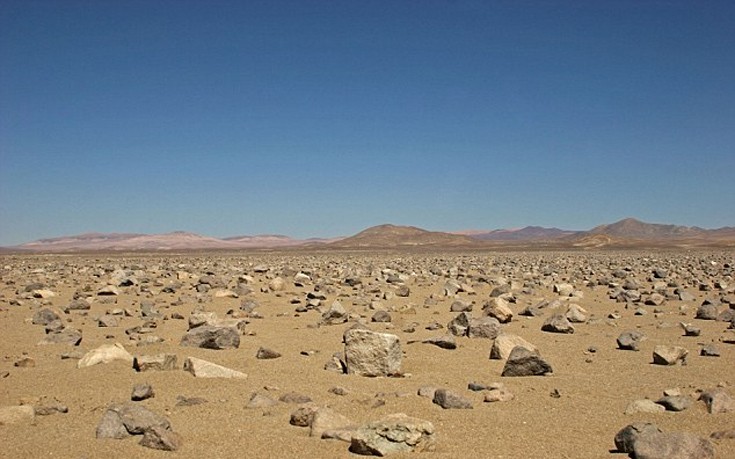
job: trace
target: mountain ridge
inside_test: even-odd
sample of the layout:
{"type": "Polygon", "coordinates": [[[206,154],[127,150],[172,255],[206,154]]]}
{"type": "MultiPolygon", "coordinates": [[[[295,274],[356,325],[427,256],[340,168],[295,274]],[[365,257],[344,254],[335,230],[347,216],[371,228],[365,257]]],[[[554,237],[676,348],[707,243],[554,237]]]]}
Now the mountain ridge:
{"type": "Polygon", "coordinates": [[[223,250],[297,248],[352,249],[417,248],[427,247],[472,248],[511,246],[515,247],[534,246],[581,248],[623,247],[635,245],[664,246],[668,244],[685,247],[713,245],[735,247],[735,227],[725,227],[714,229],[645,222],[629,217],[610,224],[603,224],[586,231],[576,231],[536,226],[508,229],[484,230],[469,230],[452,232],[432,231],[413,226],[385,224],[369,227],[349,237],[298,239],[279,234],[243,235],[218,238],[180,230],[161,234],[119,233],[106,233],[92,232],[75,235],[45,238],[11,247],[1,247],[2,254],[14,251],[34,253],[51,252],[118,251],[223,250]]]}

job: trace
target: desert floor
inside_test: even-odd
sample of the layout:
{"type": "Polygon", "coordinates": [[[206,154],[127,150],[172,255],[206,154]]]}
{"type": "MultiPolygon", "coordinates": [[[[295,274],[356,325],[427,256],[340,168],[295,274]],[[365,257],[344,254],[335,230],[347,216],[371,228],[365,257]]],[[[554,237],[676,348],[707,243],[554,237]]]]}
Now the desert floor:
{"type": "MultiPolygon", "coordinates": [[[[619,458],[612,437],[627,424],[648,420],[665,431],[686,431],[707,438],[712,432],[735,429],[735,412],[710,414],[696,393],[719,385],[735,397],[735,344],[727,343],[729,322],[695,319],[696,310],[706,297],[726,311],[733,297],[735,253],[729,252],[630,252],[440,253],[316,253],[72,255],[3,256],[0,261],[0,407],[27,404],[39,406],[57,401],[68,407],[68,412],[36,417],[31,421],[0,426],[0,457],[96,458],[101,457],[356,457],[345,442],[309,437],[309,429],[288,424],[296,405],[280,402],[271,408],[245,408],[253,392],[277,399],[288,391],[303,394],[360,424],[399,412],[430,421],[436,427],[437,445],[435,452],[398,454],[392,457],[462,458],[619,458]],[[449,306],[458,298],[474,302],[473,315],[479,315],[493,288],[508,281],[514,318],[502,328],[535,344],[554,370],[552,376],[502,377],[503,361],[488,359],[492,340],[457,337],[458,349],[447,350],[417,341],[446,334],[446,324],[457,315],[449,306]],[[120,440],[95,438],[95,429],[108,404],[129,401],[133,385],[145,382],[152,384],[156,396],[138,403],[167,417],[184,442],[177,452],[164,452],[139,446],[137,437],[120,440]],[[342,334],[360,316],[372,330],[399,335],[403,351],[402,378],[370,378],[324,370],[333,353],[343,351],[342,334]],[[237,349],[215,350],[179,346],[188,328],[187,318],[197,307],[222,317],[252,298],[261,317],[249,317],[237,349]],[[77,369],[77,359],[60,356],[76,349],[83,352],[111,343],[121,343],[132,355],[177,354],[179,370],[136,372],[129,363],[121,361],[77,369]],[[77,292],[88,292],[92,309],[62,314],[67,326],[81,329],[84,338],[78,347],[62,344],[38,345],[45,335],[43,326],[30,323],[35,313],[44,306],[63,309],[77,292]],[[559,298],[563,305],[577,303],[589,312],[587,322],[574,324],[575,334],[559,334],[540,331],[550,311],[539,317],[518,316],[523,307],[559,298]],[[644,299],[657,282],[667,282],[666,292],[672,294],[675,284],[695,297],[689,301],[670,298],[658,307],[610,300],[610,281],[622,283],[627,279],[612,276],[616,269],[637,282],[644,299]],[[678,412],[624,414],[633,400],[662,398],[664,390],[677,389],[694,399],[691,408],[678,412]],[[338,299],[353,318],[345,324],[320,326],[321,313],[315,309],[297,314],[295,310],[317,286],[326,297],[323,308],[338,299]],[[180,369],[186,356],[195,356],[248,374],[247,379],[200,379],[180,369]],[[416,393],[421,386],[444,387],[471,399],[473,410],[444,409],[416,393]],[[152,300],[161,316],[150,334],[163,338],[162,343],[142,345],[125,331],[145,323],[139,303],[152,300]],[[483,393],[467,390],[468,382],[502,382],[516,397],[508,402],[483,403],[483,393]],[[652,349],[659,344],[682,346],[690,352],[685,365],[652,365],[652,349]],[[615,338],[627,329],[645,333],[639,352],[618,350],[615,338]],[[120,271],[134,279],[133,285],[118,287],[119,296],[96,296],[97,290],[119,279],[120,271]],[[96,318],[117,308],[128,310],[117,327],[99,328],[96,318]],[[444,296],[444,285],[451,277],[472,287],[475,293],[444,296]],[[392,315],[392,323],[371,323],[370,301],[377,301],[392,315]],[[385,280],[390,274],[401,276],[410,290],[409,297],[383,296],[398,286],[385,280]],[[208,273],[225,284],[202,293],[195,289],[198,279],[208,273]],[[37,281],[57,296],[37,299],[23,289],[37,281]],[[253,291],[238,298],[215,296],[220,290],[237,290],[238,279],[253,291]],[[282,353],[282,358],[258,361],[254,356],[261,345],[282,353]],[[700,337],[685,337],[679,322],[688,322],[702,329],[700,337]],[[576,297],[560,297],[553,284],[572,283],[576,297]],[[177,407],[177,396],[205,398],[208,403],[177,407]],[[714,343],[720,351],[720,357],[699,356],[701,346],[714,343]],[[283,291],[271,291],[267,284],[278,275],[286,281],[283,291]],[[302,286],[293,285],[294,274],[303,270],[311,279],[302,286]],[[653,279],[652,270],[658,267],[668,270],[666,279],[653,279]],[[359,278],[363,283],[353,287],[341,283],[347,277],[359,278]],[[329,388],[344,387],[347,395],[334,395],[329,388]],[[433,321],[445,326],[441,330],[426,330],[433,321]],[[167,285],[176,285],[174,294],[161,291],[167,285]],[[28,356],[31,364],[15,366],[28,356]],[[415,332],[405,331],[415,322],[415,332]],[[647,313],[635,316],[638,307],[647,313]]],[[[735,457],[735,439],[713,440],[718,458],[735,457]]]]}

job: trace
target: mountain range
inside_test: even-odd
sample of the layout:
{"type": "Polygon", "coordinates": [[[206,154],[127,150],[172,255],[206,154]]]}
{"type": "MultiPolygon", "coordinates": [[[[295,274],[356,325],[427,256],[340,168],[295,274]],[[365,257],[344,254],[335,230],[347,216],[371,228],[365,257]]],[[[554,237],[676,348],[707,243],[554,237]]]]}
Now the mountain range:
{"type": "Polygon", "coordinates": [[[5,247],[2,251],[49,253],[108,251],[161,251],[313,248],[322,249],[349,249],[464,248],[471,249],[494,248],[576,248],[677,247],[735,247],[735,226],[715,229],[648,223],[632,218],[627,218],[614,223],[599,225],[587,231],[575,231],[535,226],[514,229],[472,230],[449,232],[430,231],[416,227],[387,224],[372,227],[349,237],[326,239],[319,238],[305,239],[296,239],[283,235],[245,235],[222,238],[217,238],[181,231],[153,235],[130,233],[91,233],[42,239],[12,247],[5,247]]]}

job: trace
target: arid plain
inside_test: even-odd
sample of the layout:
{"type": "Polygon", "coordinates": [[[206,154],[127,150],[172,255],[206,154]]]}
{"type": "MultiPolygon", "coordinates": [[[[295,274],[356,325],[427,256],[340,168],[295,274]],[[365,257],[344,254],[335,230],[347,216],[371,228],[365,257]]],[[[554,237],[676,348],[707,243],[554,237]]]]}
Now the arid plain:
{"type": "Polygon", "coordinates": [[[351,457],[349,430],[398,412],[432,423],[433,452],[396,454],[392,456],[529,458],[556,457],[627,457],[614,446],[615,433],[630,423],[651,422],[665,432],[687,432],[710,441],[717,457],[735,457],[735,438],[709,438],[714,433],[735,430],[735,413],[728,409],[735,383],[735,334],[732,327],[734,253],[730,251],[595,251],[474,253],[433,251],[425,252],[293,252],[238,254],[165,254],[9,255],[2,258],[0,310],[0,407],[31,406],[36,411],[7,420],[0,428],[1,456],[6,457],[266,457],[351,457]],[[467,336],[449,323],[470,308],[469,316],[500,318],[490,334],[517,335],[534,345],[553,371],[543,376],[503,377],[504,361],[489,358],[494,338],[467,336]],[[398,373],[376,378],[343,373],[344,332],[355,325],[398,337],[402,356],[398,373]],[[177,451],[167,452],[139,446],[140,435],[122,439],[96,438],[97,428],[111,404],[137,404],[169,420],[177,451]],[[327,408],[350,421],[338,439],[321,439],[289,421],[307,396],[311,407],[327,408]],[[138,360],[163,354],[176,355],[175,369],[136,371],[128,358],[79,368],[80,358],[92,350],[117,343],[138,360]],[[182,345],[182,337],[200,325],[234,326],[240,343],[220,350],[182,345]],[[182,368],[187,357],[195,357],[247,374],[246,378],[201,378],[182,368]],[[672,365],[654,364],[653,351],[659,345],[683,347],[689,354],[672,365]],[[680,396],[687,408],[679,411],[652,410],[643,400],[661,401],[665,392],[680,396]],[[471,409],[443,408],[431,400],[435,389],[445,388],[471,409]],[[725,412],[710,413],[700,394],[713,389],[725,393],[725,412]],[[551,316],[571,317],[572,334],[541,330],[551,316]],[[643,334],[637,351],[621,349],[616,339],[629,330],[643,334]],[[150,384],[155,396],[131,403],[131,393],[137,384],[150,384]],[[77,331],[82,339],[53,344],[39,344],[50,336],[77,331]],[[701,304],[714,304],[715,316],[703,320],[701,304]],[[484,401],[492,388],[500,388],[503,401],[484,401]],[[281,354],[278,358],[256,358],[260,347],[281,354]],[[46,308],[61,321],[42,324],[46,308]],[[719,355],[701,356],[703,347],[719,355]]]}

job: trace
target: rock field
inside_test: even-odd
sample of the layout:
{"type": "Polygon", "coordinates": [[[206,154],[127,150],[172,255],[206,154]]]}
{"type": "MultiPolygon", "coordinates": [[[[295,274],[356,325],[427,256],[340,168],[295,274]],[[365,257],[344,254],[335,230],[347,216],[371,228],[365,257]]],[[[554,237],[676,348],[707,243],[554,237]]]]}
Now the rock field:
{"type": "Polygon", "coordinates": [[[8,255],[0,258],[0,458],[175,457],[358,457],[362,455],[441,458],[735,458],[735,252],[676,251],[457,253],[264,252],[232,255],[213,253],[168,254],[8,255]]]}

